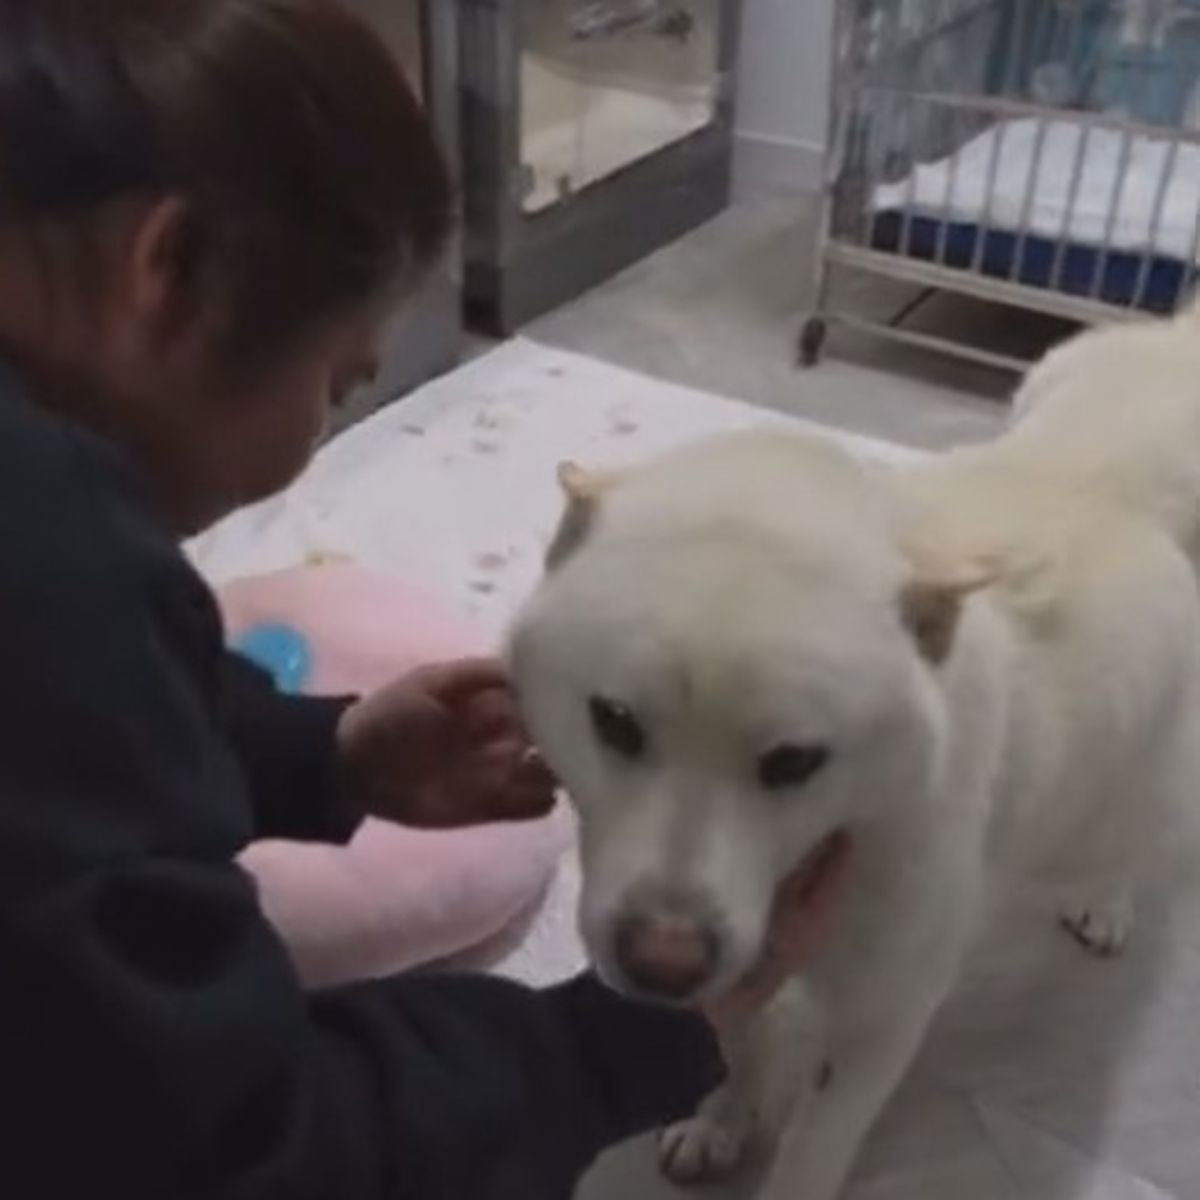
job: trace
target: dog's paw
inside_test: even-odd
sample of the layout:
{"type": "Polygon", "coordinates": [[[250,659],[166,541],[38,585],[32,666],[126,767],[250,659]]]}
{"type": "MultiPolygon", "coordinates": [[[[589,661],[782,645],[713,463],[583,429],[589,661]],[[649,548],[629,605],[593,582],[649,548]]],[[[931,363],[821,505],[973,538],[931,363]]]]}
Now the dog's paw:
{"type": "Polygon", "coordinates": [[[736,1171],[744,1159],[749,1141],[749,1129],[729,1127],[707,1116],[699,1115],[669,1127],[659,1137],[659,1159],[662,1172],[672,1182],[683,1185],[701,1184],[724,1178],[736,1171]]]}
{"type": "Polygon", "coordinates": [[[1122,899],[1100,901],[1080,899],[1067,904],[1060,910],[1060,920],[1063,927],[1086,951],[1101,957],[1112,957],[1121,953],[1130,938],[1134,921],[1133,907],[1129,901],[1122,899]]]}

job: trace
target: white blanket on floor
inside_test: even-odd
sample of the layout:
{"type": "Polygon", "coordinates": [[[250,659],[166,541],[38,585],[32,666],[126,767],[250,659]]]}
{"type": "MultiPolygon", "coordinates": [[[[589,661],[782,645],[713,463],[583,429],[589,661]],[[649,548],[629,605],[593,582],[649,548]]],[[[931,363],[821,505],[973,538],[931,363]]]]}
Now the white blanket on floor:
{"type": "MultiPolygon", "coordinates": [[[[852,1200],[1067,1200],[1192,1200],[1200,1195],[1200,902],[1185,896],[1169,923],[1153,913],[1124,959],[1101,963],[1082,956],[1045,915],[1017,905],[987,938],[977,965],[937,1023],[917,1065],[868,1146],[852,1200]]],[[[498,349],[335,441],[289,495],[233,519],[194,546],[199,563],[215,580],[293,563],[316,551],[349,554],[364,563],[420,575],[451,596],[499,639],[513,612],[538,576],[541,554],[559,508],[554,467],[565,457],[595,463],[628,461],[696,436],[750,426],[797,427],[785,418],[518,340],[498,349]]],[[[568,860],[529,937],[500,965],[503,972],[540,984],[570,975],[584,963],[572,917],[578,868],[568,860]]],[[[659,1194],[645,1151],[590,1187],[588,1197],[646,1199],[659,1194]]],[[[846,436],[845,444],[863,453],[896,457],[910,452],[846,436]]]]}

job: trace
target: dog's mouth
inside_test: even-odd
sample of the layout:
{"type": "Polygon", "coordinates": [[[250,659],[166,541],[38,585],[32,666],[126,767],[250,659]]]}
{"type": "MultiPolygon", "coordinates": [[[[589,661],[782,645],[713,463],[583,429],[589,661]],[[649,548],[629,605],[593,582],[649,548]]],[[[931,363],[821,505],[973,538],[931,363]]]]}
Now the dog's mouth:
{"type": "Polygon", "coordinates": [[[764,973],[803,971],[807,960],[818,952],[828,933],[830,911],[836,904],[841,892],[850,855],[850,836],[844,829],[832,833],[816,845],[802,861],[784,880],[777,891],[767,936],[760,961],[751,972],[752,978],[764,973]]]}
{"type": "Polygon", "coordinates": [[[639,998],[677,1004],[689,1004],[741,984],[750,989],[776,981],[781,985],[786,977],[803,971],[809,960],[818,953],[828,933],[829,911],[839,900],[851,840],[847,832],[837,830],[816,843],[777,888],[756,953],[751,946],[738,947],[710,906],[667,894],[660,903],[632,906],[604,927],[595,960],[602,976],[617,990],[639,998]],[[753,957],[753,963],[738,965],[746,951],[753,957]]]}
{"type": "Polygon", "coordinates": [[[849,851],[850,836],[845,830],[837,830],[819,842],[785,880],[780,889],[779,902],[804,908],[821,909],[830,902],[840,880],[849,851]]]}

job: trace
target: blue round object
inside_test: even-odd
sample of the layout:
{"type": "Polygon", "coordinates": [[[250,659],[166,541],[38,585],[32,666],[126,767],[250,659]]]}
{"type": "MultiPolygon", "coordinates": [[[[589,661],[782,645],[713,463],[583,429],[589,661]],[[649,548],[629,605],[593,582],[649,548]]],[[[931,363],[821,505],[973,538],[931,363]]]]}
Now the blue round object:
{"type": "Polygon", "coordinates": [[[262,624],[249,629],[235,642],[234,649],[271,675],[279,691],[288,694],[300,694],[310,677],[312,670],[312,652],[308,641],[299,631],[285,624],[262,624]]]}

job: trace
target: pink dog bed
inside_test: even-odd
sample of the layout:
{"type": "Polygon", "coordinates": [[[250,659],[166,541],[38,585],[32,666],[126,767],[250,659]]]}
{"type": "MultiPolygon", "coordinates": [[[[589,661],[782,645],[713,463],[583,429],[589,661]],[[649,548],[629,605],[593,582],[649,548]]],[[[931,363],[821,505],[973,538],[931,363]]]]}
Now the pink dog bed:
{"type": "MultiPolygon", "coordinates": [[[[562,811],[543,821],[444,833],[421,832],[369,821],[347,848],[272,842],[251,846],[242,861],[258,882],[263,908],[283,937],[306,984],[317,987],[377,976],[467,952],[499,938],[537,904],[570,838],[569,821],[562,811]]],[[[232,639],[262,623],[284,623],[303,632],[313,649],[312,675],[305,688],[315,694],[362,694],[423,663],[472,655],[488,647],[436,597],[403,581],[349,564],[330,562],[237,582],[224,588],[219,598],[232,639]]]]}

